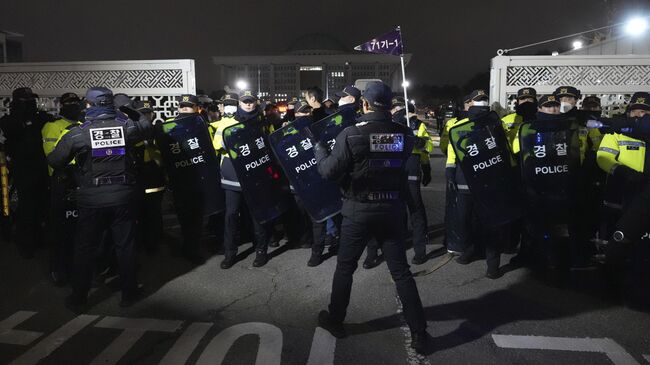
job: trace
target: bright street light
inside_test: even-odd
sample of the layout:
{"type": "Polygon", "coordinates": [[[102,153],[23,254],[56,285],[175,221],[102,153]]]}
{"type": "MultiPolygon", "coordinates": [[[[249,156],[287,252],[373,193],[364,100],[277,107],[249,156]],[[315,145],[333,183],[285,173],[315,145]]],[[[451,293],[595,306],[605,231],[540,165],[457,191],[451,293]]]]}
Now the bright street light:
{"type": "Polygon", "coordinates": [[[558,56],[559,54],[559,52],[557,51],[553,51],[552,54],[552,56],[558,56]]]}
{"type": "Polygon", "coordinates": [[[408,88],[410,86],[410,82],[407,80],[406,80],[402,83],[402,87],[404,88],[408,88]]]}
{"type": "Polygon", "coordinates": [[[248,85],[246,81],[242,80],[238,80],[236,83],[236,88],[240,90],[244,90],[248,89],[248,85]]]}
{"type": "Polygon", "coordinates": [[[630,35],[634,36],[638,36],[642,34],[646,31],[648,27],[648,23],[647,18],[636,17],[629,20],[625,25],[625,32],[630,35]]]}
{"type": "Polygon", "coordinates": [[[576,42],[575,40],[572,44],[574,50],[578,50],[582,48],[583,46],[583,42],[578,40],[576,42]]]}

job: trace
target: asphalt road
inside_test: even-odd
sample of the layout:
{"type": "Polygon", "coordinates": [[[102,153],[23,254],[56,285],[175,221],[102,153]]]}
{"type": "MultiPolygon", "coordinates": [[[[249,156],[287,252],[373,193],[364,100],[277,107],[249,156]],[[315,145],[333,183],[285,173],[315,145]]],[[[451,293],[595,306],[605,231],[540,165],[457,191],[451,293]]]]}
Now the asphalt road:
{"type": "MultiPolygon", "coordinates": [[[[166,233],[158,256],[141,256],[140,280],[145,286],[145,298],[129,309],[121,309],[118,305],[120,294],[109,285],[96,289],[91,296],[91,307],[85,315],[72,314],[62,304],[70,289],[52,287],[47,276],[47,250],[38,250],[36,260],[22,260],[12,243],[0,243],[0,363],[7,364],[184,364],[556,364],[650,364],[650,318],[648,314],[627,309],[611,292],[603,290],[603,279],[592,273],[560,288],[550,286],[525,269],[505,269],[506,274],[498,280],[484,279],[485,263],[479,261],[463,267],[452,261],[432,274],[418,277],[417,281],[426,312],[432,343],[430,354],[421,357],[408,349],[409,338],[386,266],[357,271],[347,319],[349,338],[336,340],[317,326],[316,314],[327,306],[335,262],[334,256],[315,269],[305,266],[311,251],[304,249],[273,248],[271,261],[264,268],[252,268],[253,254],[249,244],[241,246],[242,260],[229,270],[219,269],[222,256],[214,254],[215,237],[205,234],[203,243],[206,251],[213,253],[206,264],[196,267],[174,255],[180,232],[173,215],[165,216],[166,233]]],[[[433,156],[434,180],[423,192],[431,229],[430,262],[412,268],[414,272],[427,270],[445,258],[441,243],[444,208],[444,160],[439,155],[433,156]]]]}

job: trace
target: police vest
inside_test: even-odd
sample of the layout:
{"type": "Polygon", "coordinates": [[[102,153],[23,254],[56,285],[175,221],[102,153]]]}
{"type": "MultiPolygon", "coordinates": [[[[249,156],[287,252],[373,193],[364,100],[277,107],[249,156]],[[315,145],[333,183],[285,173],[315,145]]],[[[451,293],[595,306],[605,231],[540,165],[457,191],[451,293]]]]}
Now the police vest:
{"type": "Polygon", "coordinates": [[[350,193],[354,200],[365,202],[394,201],[400,199],[400,193],[404,187],[406,162],[410,155],[414,144],[414,137],[411,129],[400,124],[389,122],[362,122],[355,125],[361,135],[362,146],[360,158],[368,163],[359,171],[351,172],[350,193]]]}
{"type": "Polygon", "coordinates": [[[84,159],[83,174],[80,184],[83,187],[93,187],[105,185],[114,185],[118,184],[127,185],[136,184],[135,159],[132,146],[126,144],[126,133],[127,125],[126,120],[114,119],[102,120],[87,122],[79,126],[83,133],[88,133],[90,145],[89,155],[84,159]]]}
{"type": "Polygon", "coordinates": [[[612,173],[613,168],[620,164],[639,172],[645,172],[646,145],[643,141],[618,133],[606,134],[603,138],[597,153],[597,162],[600,168],[608,173],[612,173]]]}
{"type": "MultiPolygon", "coordinates": [[[[46,157],[53,151],[61,137],[67,133],[71,128],[80,124],[80,123],[75,121],[71,121],[65,118],[61,118],[54,121],[48,122],[44,125],[41,131],[42,136],[43,140],[43,150],[46,157]]],[[[53,169],[48,164],[48,172],[51,177],[53,173],[53,169]]]]}

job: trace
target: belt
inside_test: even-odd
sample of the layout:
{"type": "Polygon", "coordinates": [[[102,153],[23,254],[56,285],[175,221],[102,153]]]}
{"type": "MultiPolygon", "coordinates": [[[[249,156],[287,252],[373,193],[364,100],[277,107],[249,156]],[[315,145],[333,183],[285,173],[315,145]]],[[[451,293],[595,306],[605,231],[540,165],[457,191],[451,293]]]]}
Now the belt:
{"type": "Polygon", "coordinates": [[[368,194],[357,197],[356,200],[363,202],[374,202],[391,201],[395,201],[400,199],[400,193],[397,191],[383,191],[379,192],[369,192],[368,194]]]}
{"type": "Polygon", "coordinates": [[[104,185],[125,184],[128,182],[127,176],[123,175],[119,175],[121,176],[100,177],[96,178],[93,179],[93,185],[98,186],[104,185]]]}

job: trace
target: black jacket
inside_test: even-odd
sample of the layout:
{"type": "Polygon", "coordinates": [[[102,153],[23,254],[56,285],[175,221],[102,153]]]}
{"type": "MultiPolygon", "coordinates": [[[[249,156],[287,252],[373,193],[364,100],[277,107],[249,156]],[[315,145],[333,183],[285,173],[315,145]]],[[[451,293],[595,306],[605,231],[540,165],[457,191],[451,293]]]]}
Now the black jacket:
{"type": "MultiPolygon", "coordinates": [[[[389,112],[374,112],[363,115],[359,118],[356,125],[344,129],[337,137],[332,152],[328,155],[326,147],[320,143],[314,148],[319,172],[324,178],[340,182],[344,199],[361,203],[373,201],[367,197],[376,192],[403,192],[406,182],[405,162],[411,154],[414,142],[413,133],[405,126],[392,122],[389,112]],[[403,142],[401,151],[381,152],[373,152],[371,141],[379,135],[403,135],[403,142]],[[372,166],[373,161],[381,163],[372,166]]],[[[400,203],[400,199],[394,199],[389,204],[400,203]]],[[[344,205],[344,214],[352,212],[347,212],[344,205]]]]}
{"type": "MultiPolygon", "coordinates": [[[[120,183],[101,184],[93,186],[88,184],[91,174],[87,167],[92,156],[90,130],[94,128],[101,128],[115,123],[117,115],[108,113],[92,118],[87,118],[85,123],[71,129],[69,133],[64,135],[47,159],[48,163],[55,169],[65,167],[75,158],[75,163],[77,183],[79,187],[77,193],[77,203],[80,208],[97,208],[128,204],[135,200],[140,191],[134,181],[127,181],[120,183]]],[[[135,152],[135,144],[151,136],[151,124],[146,118],[142,117],[137,121],[127,120],[119,121],[123,124],[125,144],[125,158],[128,164],[125,168],[125,173],[132,174],[137,180],[137,174],[135,152]]]]}
{"type": "Polygon", "coordinates": [[[48,180],[47,165],[46,159],[43,150],[43,138],[41,132],[43,126],[54,118],[43,112],[38,112],[29,117],[23,116],[17,114],[13,113],[5,116],[0,119],[0,126],[6,139],[5,144],[5,148],[7,155],[10,159],[10,170],[16,184],[22,186],[26,184],[30,185],[40,183],[46,184],[48,180]]]}

